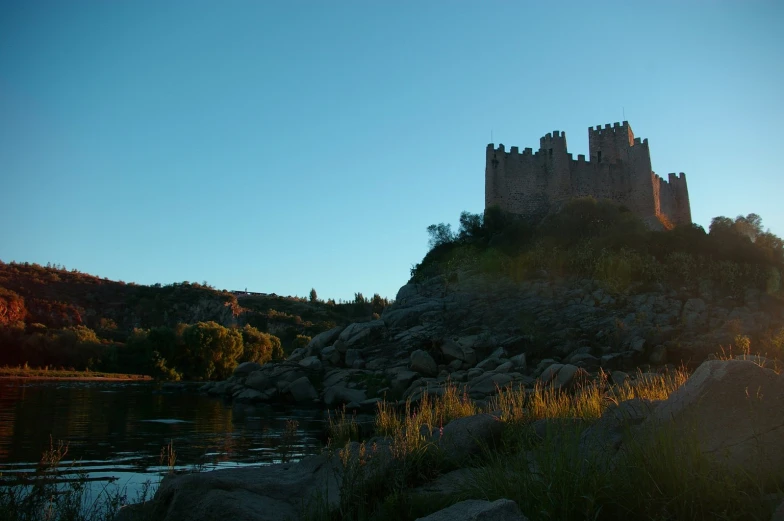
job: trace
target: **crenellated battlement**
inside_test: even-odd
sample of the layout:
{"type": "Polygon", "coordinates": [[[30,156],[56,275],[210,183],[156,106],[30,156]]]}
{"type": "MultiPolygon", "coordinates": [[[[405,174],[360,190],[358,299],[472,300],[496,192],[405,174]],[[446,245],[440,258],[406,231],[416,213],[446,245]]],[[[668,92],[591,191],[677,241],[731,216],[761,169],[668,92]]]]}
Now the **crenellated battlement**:
{"type": "Polygon", "coordinates": [[[626,133],[630,128],[628,121],[616,122],[611,125],[608,123],[603,126],[598,124],[595,128],[589,127],[589,133],[596,132],[601,133],[605,132],[609,132],[618,133],[616,132],[626,133]]]}
{"type": "Polygon", "coordinates": [[[588,196],[613,200],[625,205],[649,222],[658,221],[649,217],[665,217],[674,224],[691,223],[691,218],[685,174],[669,174],[666,181],[652,172],[648,140],[635,137],[628,121],[589,127],[589,155],[579,154],[576,159],[568,152],[565,132],[556,130],[544,135],[536,152],[531,148],[520,149],[514,145],[507,153],[503,144],[487,146],[486,179],[486,207],[497,205],[506,211],[532,216],[545,214],[573,197],[588,196]]]}

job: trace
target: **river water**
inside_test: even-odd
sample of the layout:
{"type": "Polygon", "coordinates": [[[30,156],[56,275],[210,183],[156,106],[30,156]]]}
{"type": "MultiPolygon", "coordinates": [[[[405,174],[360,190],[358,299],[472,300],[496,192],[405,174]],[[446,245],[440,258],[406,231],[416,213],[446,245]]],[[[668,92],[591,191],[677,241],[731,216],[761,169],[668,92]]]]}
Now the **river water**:
{"type": "Polygon", "coordinates": [[[169,460],[160,457],[162,449],[171,443],[176,455],[174,471],[207,471],[219,468],[268,464],[286,459],[293,460],[319,452],[324,443],[325,415],[321,410],[232,404],[198,394],[195,386],[186,391],[167,391],[155,382],[25,380],[0,379],[0,484],[13,479],[17,474],[33,472],[43,453],[50,445],[50,440],[68,443],[68,452],[61,465],[64,470],[74,464],[78,471],[86,473],[95,489],[111,483],[133,498],[150,482],[153,490],[163,474],[169,471],[169,460]],[[291,433],[292,420],[296,422],[296,434],[284,436],[287,424],[291,433]]]}

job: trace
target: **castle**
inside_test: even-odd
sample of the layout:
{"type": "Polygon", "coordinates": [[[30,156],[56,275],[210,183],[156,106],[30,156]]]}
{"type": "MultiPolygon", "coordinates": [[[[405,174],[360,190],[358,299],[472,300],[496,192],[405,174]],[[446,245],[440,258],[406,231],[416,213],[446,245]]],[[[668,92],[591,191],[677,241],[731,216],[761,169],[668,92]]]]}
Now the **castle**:
{"type": "Polygon", "coordinates": [[[648,139],[635,138],[629,123],[625,120],[622,124],[616,123],[589,129],[589,161],[581,153],[576,160],[567,150],[565,133],[556,131],[541,138],[539,150],[534,152],[528,147],[521,152],[515,145],[507,153],[501,143],[496,149],[492,143],[486,147],[485,207],[497,206],[504,211],[532,217],[542,216],[574,197],[591,196],[598,199],[608,199],[622,204],[644,220],[649,227],[659,229],[667,222],[675,225],[692,223],[686,175],[670,173],[666,181],[652,171],[648,139]]]}

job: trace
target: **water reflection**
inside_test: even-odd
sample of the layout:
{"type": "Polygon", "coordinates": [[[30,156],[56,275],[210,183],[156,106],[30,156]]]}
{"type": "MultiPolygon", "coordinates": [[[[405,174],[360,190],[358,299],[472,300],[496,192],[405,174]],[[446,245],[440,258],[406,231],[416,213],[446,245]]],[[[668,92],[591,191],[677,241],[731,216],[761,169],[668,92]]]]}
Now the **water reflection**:
{"type": "Polygon", "coordinates": [[[189,391],[162,392],[155,382],[81,382],[0,380],[0,471],[5,479],[33,470],[52,439],[69,442],[67,462],[76,461],[80,469],[87,472],[91,479],[116,480],[132,493],[145,481],[157,482],[161,473],[168,471],[167,463],[161,461],[161,449],[171,442],[176,452],[175,470],[184,471],[196,468],[203,470],[242,465],[256,465],[280,461],[284,452],[290,460],[318,452],[323,445],[324,416],[321,411],[230,404],[189,391]],[[282,446],[282,434],[287,420],[298,421],[298,434],[293,443],[282,446]]]}

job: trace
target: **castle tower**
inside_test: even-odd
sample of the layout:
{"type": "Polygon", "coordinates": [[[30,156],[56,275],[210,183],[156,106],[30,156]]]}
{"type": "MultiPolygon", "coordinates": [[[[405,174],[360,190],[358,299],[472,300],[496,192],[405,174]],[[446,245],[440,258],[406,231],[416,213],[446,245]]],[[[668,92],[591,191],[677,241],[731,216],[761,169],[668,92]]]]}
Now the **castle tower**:
{"type": "Polygon", "coordinates": [[[556,130],[540,138],[540,146],[539,153],[545,168],[546,174],[550,188],[550,194],[554,202],[562,202],[571,198],[572,189],[569,169],[570,165],[570,158],[568,154],[566,138],[565,132],[556,130]]]}
{"type": "Polygon", "coordinates": [[[553,211],[572,198],[586,196],[612,200],[627,207],[652,227],[660,228],[662,222],[669,221],[676,225],[692,223],[685,174],[671,175],[666,182],[652,171],[648,139],[635,138],[628,121],[589,128],[589,160],[581,155],[575,161],[568,152],[565,133],[556,131],[541,137],[539,150],[534,153],[530,147],[521,152],[515,145],[507,152],[503,145],[488,144],[486,152],[485,187],[485,208],[496,205],[505,211],[536,218],[553,211]]]}
{"type": "Polygon", "coordinates": [[[600,164],[605,162],[612,163],[629,160],[628,151],[634,142],[634,133],[626,120],[622,123],[615,122],[612,127],[607,123],[603,129],[600,124],[594,129],[589,127],[589,160],[600,164]]]}

